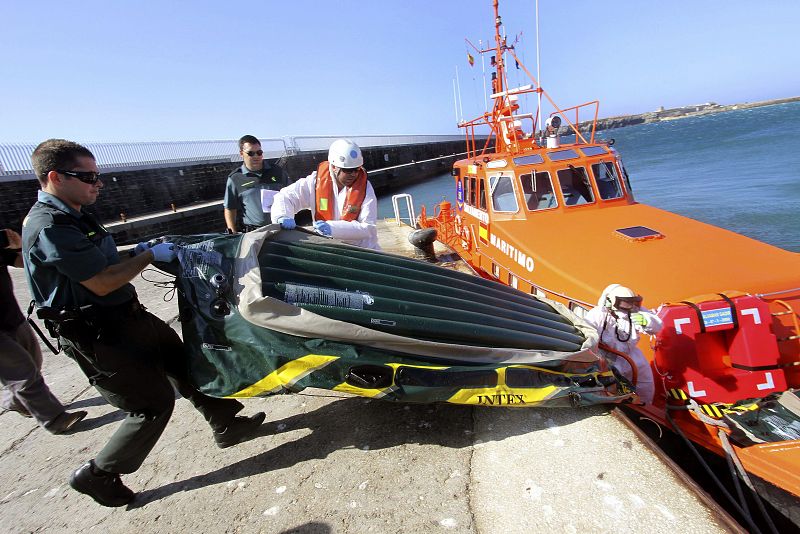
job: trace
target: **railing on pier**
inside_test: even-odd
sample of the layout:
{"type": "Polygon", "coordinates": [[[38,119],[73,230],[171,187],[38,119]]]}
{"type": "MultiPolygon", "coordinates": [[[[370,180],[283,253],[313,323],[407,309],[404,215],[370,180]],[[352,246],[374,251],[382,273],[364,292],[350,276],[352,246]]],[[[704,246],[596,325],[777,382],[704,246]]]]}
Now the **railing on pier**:
{"type": "MultiPolygon", "coordinates": [[[[125,170],[196,162],[217,161],[235,162],[241,160],[237,140],[212,140],[205,141],[130,142],[126,143],[85,143],[97,159],[100,170],[118,169],[125,170]]],[[[288,136],[276,138],[260,138],[266,158],[274,158],[306,152],[327,150],[333,140],[342,136],[288,136]]],[[[32,175],[30,157],[37,144],[30,143],[0,143],[0,176],[32,175]]],[[[458,135],[374,135],[370,136],[350,136],[361,148],[457,141],[464,139],[458,135]]]]}

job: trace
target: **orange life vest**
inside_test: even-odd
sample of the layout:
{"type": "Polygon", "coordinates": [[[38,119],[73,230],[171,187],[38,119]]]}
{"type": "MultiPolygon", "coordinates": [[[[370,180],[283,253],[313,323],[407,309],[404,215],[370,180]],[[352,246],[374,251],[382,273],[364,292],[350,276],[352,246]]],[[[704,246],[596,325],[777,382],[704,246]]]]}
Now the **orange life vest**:
{"type": "MultiPolygon", "coordinates": [[[[335,211],[333,204],[336,200],[333,188],[333,178],[330,172],[330,164],[326,160],[319,164],[316,177],[315,206],[315,220],[333,220],[335,211]]],[[[346,202],[341,215],[341,220],[350,221],[356,220],[360,213],[362,205],[366,197],[367,183],[367,175],[363,168],[360,168],[356,180],[347,193],[346,202]]]]}

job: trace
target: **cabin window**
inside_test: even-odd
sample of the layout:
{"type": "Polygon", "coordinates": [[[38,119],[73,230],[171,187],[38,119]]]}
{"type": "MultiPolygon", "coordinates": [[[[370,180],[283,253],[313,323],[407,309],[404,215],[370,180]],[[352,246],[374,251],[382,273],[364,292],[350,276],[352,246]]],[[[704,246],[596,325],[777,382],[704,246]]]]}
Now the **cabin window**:
{"type": "Polygon", "coordinates": [[[484,179],[479,179],[479,205],[478,207],[482,210],[487,210],[486,193],[486,185],[484,179]]]}
{"type": "Polygon", "coordinates": [[[500,277],[500,268],[498,264],[492,263],[492,273],[495,278],[499,279],[500,277]]]}
{"type": "Polygon", "coordinates": [[[537,287],[532,285],[531,290],[531,294],[536,296],[540,298],[546,298],[546,295],[544,291],[537,287]]]}
{"type": "Polygon", "coordinates": [[[535,173],[521,175],[520,179],[526,204],[529,211],[533,211],[556,207],[557,202],[550,177],[549,172],[533,172],[535,173]]]}
{"type": "Polygon", "coordinates": [[[469,198],[469,205],[474,206],[476,205],[476,181],[477,181],[476,177],[470,177],[469,198]]]}
{"type": "Polygon", "coordinates": [[[617,174],[615,165],[611,162],[602,162],[591,166],[593,175],[594,175],[599,195],[604,200],[616,199],[622,197],[622,192],[620,183],[617,174]]]}
{"type": "Polygon", "coordinates": [[[513,288],[518,289],[518,278],[513,274],[509,273],[509,285],[513,288]]]}
{"type": "Polygon", "coordinates": [[[618,163],[622,173],[625,183],[626,188],[631,195],[633,193],[628,173],[625,167],[620,159],[617,159],[618,163]]]}
{"type": "Polygon", "coordinates": [[[538,154],[528,155],[514,158],[513,160],[515,165],[522,166],[527,165],[531,165],[544,163],[544,158],[538,154]]]}
{"type": "Polygon", "coordinates": [[[493,210],[499,212],[514,212],[518,211],[517,201],[515,196],[512,177],[508,175],[497,175],[490,177],[490,192],[492,200],[493,210]]]}
{"type": "Polygon", "coordinates": [[[551,152],[548,153],[548,156],[551,161],[562,161],[568,159],[574,159],[579,157],[578,153],[574,150],[570,149],[551,152]]]}
{"type": "Polygon", "coordinates": [[[608,152],[607,149],[601,146],[589,146],[587,147],[582,147],[580,150],[587,156],[592,156],[605,154],[608,152]]]}
{"type": "Polygon", "coordinates": [[[594,202],[592,190],[585,168],[570,165],[569,168],[557,171],[558,179],[560,183],[561,191],[565,205],[570,206],[581,205],[594,202]]]}

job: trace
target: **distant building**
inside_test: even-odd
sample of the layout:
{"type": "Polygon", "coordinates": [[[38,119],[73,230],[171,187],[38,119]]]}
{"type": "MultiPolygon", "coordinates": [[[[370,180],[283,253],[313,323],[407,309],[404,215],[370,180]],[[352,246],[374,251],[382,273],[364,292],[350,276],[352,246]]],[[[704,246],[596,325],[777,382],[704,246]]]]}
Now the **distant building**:
{"type": "Polygon", "coordinates": [[[659,106],[656,111],[657,112],[663,112],[665,110],[664,106],[659,106]]]}

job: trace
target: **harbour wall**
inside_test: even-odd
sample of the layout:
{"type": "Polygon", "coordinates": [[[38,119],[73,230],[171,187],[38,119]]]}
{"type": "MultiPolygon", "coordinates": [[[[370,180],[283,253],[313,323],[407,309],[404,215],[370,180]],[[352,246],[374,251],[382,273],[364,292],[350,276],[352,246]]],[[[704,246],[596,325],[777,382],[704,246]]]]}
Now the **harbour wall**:
{"type": "MultiPolygon", "coordinates": [[[[132,243],[167,234],[217,233],[224,230],[222,199],[228,174],[242,163],[236,154],[199,161],[167,162],[141,165],[101,165],[104,186],[97,203],[90,208],[114,236],[118,244],[132,243]]],[[[364,167],[375,190],[378,194],[449,171],[454,161],[464,156],[465,146],[464,140],[454,135],[447,140],[363,147],[364,167]]],[[[21,229],[22,221],[36,199],[39,183],[29,170],[16,173],[7,172],[0,176],[0,228],[21,229]]],[[[283,166],[293,181],[306,176],[327,158],[327,149],[298,150],[296,146],[275,150],[262,140],[266,155],[283,166]]]]}

